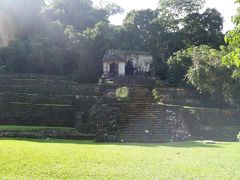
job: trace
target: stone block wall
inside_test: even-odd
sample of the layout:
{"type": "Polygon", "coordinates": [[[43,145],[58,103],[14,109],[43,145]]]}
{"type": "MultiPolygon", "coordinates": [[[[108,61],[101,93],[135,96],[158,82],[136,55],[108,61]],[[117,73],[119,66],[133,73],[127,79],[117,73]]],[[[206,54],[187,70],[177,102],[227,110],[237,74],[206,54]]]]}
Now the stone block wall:
{"type": "Polygon", "coordinates": [[[168,106],[169,110],[174,112],[174,113],[182,118],[188,127],[189,130],[193,138],[195,138],[199,140],[202,139],[211,139],[221,141],[237,141],[236,137],[238,133],[239,131],[240,133],[240,111],[235,109],[223,109],[211,108],[191,107],[193,108],[188,107],[188,108],[180,106],[168,106]]]}
{"type": "Polygon", "coordinates": [[[3,75],[0,75],[0,125],[30,125],[74,127],[77,115],[80,112],[87,112],[97,99],[98,94],[96,84],[80,84],[69,80],[65,77],[57,76],[52,76],[24,74],[7,74],[3,75]]]}

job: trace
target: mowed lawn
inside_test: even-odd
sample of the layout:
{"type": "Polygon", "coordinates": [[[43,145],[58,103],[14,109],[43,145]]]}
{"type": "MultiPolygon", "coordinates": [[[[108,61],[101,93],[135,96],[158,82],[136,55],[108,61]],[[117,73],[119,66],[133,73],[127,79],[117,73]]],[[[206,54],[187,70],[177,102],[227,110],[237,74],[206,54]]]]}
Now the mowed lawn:
{"type": "Polygon", "coordinates": [[[58,179],[152,179],[240,179],[240,143],[219,143],[215,145],[207,145],[200,142],[169,143],[167,144],[100,144],[89,141],[57,140],[7,139],[0,139],[0,178],[12,179],[31,178],[58,179]]]}

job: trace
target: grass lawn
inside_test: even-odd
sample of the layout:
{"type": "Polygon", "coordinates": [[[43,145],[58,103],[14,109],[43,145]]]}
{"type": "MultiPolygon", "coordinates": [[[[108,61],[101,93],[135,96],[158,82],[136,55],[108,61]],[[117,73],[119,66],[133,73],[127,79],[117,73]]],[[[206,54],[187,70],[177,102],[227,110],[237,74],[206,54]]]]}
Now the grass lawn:
{"type": "Polygon", "coordinates": [[[240,143],[220,143],[213,145],[207,145],[200,142],[169,143],[167,144],[97,144],[91,141],[57,140],[52,139],[48,140],[16,139],[0,139],[0,179],[4,177],[11,179],[31,178],[60,179],[66,179],[70,178],[79,179],[240,179],[240,143]]]}

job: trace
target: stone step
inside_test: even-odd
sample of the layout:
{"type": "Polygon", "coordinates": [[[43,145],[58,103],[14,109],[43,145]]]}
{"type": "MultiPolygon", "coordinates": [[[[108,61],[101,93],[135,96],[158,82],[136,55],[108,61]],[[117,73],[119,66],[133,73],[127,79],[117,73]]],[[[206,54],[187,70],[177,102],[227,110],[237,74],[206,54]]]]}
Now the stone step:
{"type": "Polygon", "coordinates": [[[65,85],[72,86],[79,85],[79,83],[66,80],[61,80],[63,79],[58,80],[44,79],[24,79],[12,78],[6,79],[8,78],[1,78],[0,76],[0,85],[20,85],[22,86],[32,84],[36,84],[44,86],[48,86],[50,84],[56,85],[60,85],[67,86],[65,85]]]}
{"type": "Polygon", "coordinates": [[[29,103],[36,104],[72,104],[73,101],[95,100],[98,98],[95,96],[91,96],[93,97],[81,95],[46,95],[36,94],[18,93],[1,93],[0,91],[0,103],[17,102],[29,103]]]}
{"type": "Polygon", "coordinates": [[[37,104],[71,104],[77,97],[73,95],[48,95],[30,94],[29,94],[11,93],[0,93],[0,103],[15,102],[23,102],[37,104]]]}
{"type": "Polygon", "coordinates": [[[130,104],[123,104],[121,108],[120,119],[118,122],[118,126],[116,133],[117,138],[120,139],[125,139],[126,141],[139,142],[145,141],[148,142],[161,142],[168,141],[170,136],[170,128],[168,123],[165,118],[166,114],[164,106],[148,103],[135,103],[137,104],[132,103],[130,104]],[[146,133],[146,129],[148,132],[150,133],[146,133]]]}
{"type": "Polygon", "coordinates": [[[68,94],[71,95],[96,95],[95,88],[92,86],[68,86],[54,85],[42,86],[37,84],[31,85],[30,84],[25,86],[21,85],[0,85],[0,92],[4,93],[8,92],[13,93],[21,93],[36,94],[53,95],[51,94],[57,95],[55,94],[62,95],[68,94]]]}
{"type": "Polygon", "coordinates": [[[68,80],[70,79],[65,76],[48,75],[30,74],[26,74],[22,73],[20,74],[2,74],[0,75],[0,79],[8,79],[6,80],[13,79],[33,79],[44,80],[42,79],[49,80],[68,80]]]}

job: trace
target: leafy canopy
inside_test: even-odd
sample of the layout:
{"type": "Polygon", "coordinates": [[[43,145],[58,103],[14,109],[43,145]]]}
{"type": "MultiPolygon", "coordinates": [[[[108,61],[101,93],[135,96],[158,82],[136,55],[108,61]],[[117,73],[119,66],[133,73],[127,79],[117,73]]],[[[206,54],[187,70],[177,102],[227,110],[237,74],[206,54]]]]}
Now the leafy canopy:
{"type": "MultiPolygon", "coordinates": [[[[240,77],[240,7],[238,7],[236,16],[233,18],[233,22],[234,22],[236,26],[233,30],[228,32],[225,37],[225,40],[229,45],[225,48],[222,49],[226,52],[226,54],[222,59],[224,64],[235,67],[235,70],[233,74],[233,77],[238,78],[236,77],[240,77]]],[[[240,4],[240,0],[236,0],[236,2],[238,5],[240,4]]]]}

